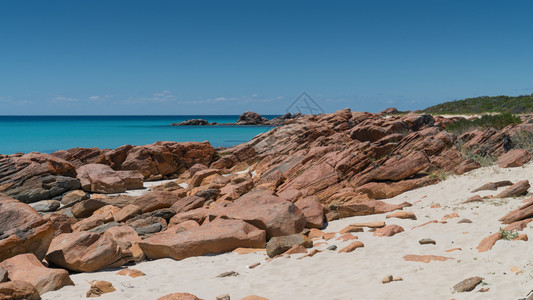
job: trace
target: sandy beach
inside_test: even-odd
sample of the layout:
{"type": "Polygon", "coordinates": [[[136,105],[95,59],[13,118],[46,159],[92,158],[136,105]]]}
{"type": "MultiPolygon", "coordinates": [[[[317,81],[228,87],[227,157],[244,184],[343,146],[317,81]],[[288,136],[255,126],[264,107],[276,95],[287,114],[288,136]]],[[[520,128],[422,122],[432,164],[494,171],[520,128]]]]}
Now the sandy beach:
{"type": "MultiPolygon", "coordinates": [[[[402,226],[406,231],[391,237],[376,237],[369,231],[353,233],[366,246],[349,253],[336,253],[352,241],[340,241],[334,238],[327,241],[315,240],[315,244],[326,242],[314,247],[323,251],[311,257],[299,258],[305,254],[299,254],[277,258],[269,262],[264,252],[244,254],[228,253],[218,255],[188,258],[180,261],[166,259],[144,262],[131,267],[143,272],[147,275],[135,278],[116,275],[118,269],[70,275],[75,285],[41,295],[43,299],[73,299],[84,298],[91,280],[105,280],[111,282],[118,291],[102,295],[100,299],[154,299],[170,293],[181,292],[191,293],[203,299],[213,299],[222,294],[229,294],[233,300],[253,294],[272,299],[516,299],[526,296],[533,287],[533,259],[526,254],[533,252],[533,245],[529,242],[500,240],[487,252],[479,253],[476,247],[483,238],[498,231],[503,225],[497,220],[511,210],[521,206],[524,197],[504,199],[486,199],[484,203],[460,203],[473,195],[495,195],[496,191],[470,192],[476,188],[490,181],[509,180],[515,182],[533,177],[533,163],[522,167],[505,169],[486,167],[458,176],[450,176],[438,184],[410,191],[385,201],[396,205],[408,200],[414,206],[403,209],[415,213],[417,220],[386,218],[384,214],[346,218],[330,222],[323,232],[336,232],[353,223],[381,221],[402,226]],[[472,276],[479,276],[485,279],[474,291],[467,293],[452,293],[452,285],[472,276]],[[453,258],[445,261],[432,261],[428,263],[407,261],[402,258],[406,255],[435,255],[453,258]],[[445,224],[433,223],[417,228],[411,228],[433,220],[440,220],[449,213],[457,213],[458,217],[450,218],[445,224]],[[380,280],[389,274],[404,280],[383,284],[380,280]],[[234,271],[240,274],[234,277],[216,278],[220,273],[234,271]],[[436,245],[421,245],[418,241],[425,238],[436,240],[436,245]],[[325,250],[329,245],[337,245],[337,251],[325,250]],[[457,223],[464,218],[470,219],[473,223],[457,223]],[[262,264],[252,269],[246,267],[258,263],[262,264]],[[486,293],[477,292],[482,288],[489,288],[486,293]],[[430,208],[436,204],[440,204],[441,208],[430,208]],[[455,248],[462,249],[449,252],[445,251],[455,248]]],[[[521,232],[532,236],[533,230],[528,226],[521,232]]]]}

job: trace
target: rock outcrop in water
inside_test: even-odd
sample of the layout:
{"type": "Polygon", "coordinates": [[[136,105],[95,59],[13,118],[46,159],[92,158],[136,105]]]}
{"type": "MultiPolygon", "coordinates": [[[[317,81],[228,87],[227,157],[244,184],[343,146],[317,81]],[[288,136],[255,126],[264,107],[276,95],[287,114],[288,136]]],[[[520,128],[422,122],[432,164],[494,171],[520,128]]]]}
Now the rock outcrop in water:
{"type": "Polygon", "coordinates": [[[192,119],[177,123],[172,123],[171,126],[208,126],[223,125],[228,126],[228,125],[251,126],[281,126],[289,123],[290,119],[291,120],[297,119],[303,116],[301,113],[292,114],[290,113],[274,118],[270,120],[266,119],[256,112],[247,111],[240,115],[236,123],[218,123],[214,122],[210,123],[203,119],[192,119]]]}

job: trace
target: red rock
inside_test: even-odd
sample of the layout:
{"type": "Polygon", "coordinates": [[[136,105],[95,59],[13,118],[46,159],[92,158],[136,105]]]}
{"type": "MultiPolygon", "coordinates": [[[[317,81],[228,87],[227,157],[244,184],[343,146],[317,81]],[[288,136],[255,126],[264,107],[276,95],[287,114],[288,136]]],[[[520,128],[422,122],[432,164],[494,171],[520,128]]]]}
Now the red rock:
{"type": "Polygon", "coordinates": [[[238,198],[244,194],[250,191],[254,186],[253,181],[249,180],[245,180],[245,181],[235,184],[230,184],[220,189],[220,194],[224,196],[220,197],[225,200],[234,200],[238,198]]]}
{"type": "Polygon", "coordinates": [[[436,220],[432,220],[427,222],[426,222],[422,224],[416,226],[411,229],[413,229],[425,226],[426,225],[434,223],[440,223],[436,220]]]}
{"type": "Polygon", "coordinates": [[[349,225],[349,226],[360,227],[377,228],[381,228],[386,226],[386,223],[382,221],[378,221],[380,222],[367,222],[357,223],[349,225]]]}
{"type": "Polygon", "coordinates": [[[134,278],[142,276],[145,276],[146,274],[136,269],[126,268],[125,268],[116,273],[117,275],[128,276],[134,278]]]}
{"type": "Polygon", "coordinates": [[[514,240],[528,241],[528,237],[527,234],[521,234],[516,238],[514,240]]]}
{"type": "Polygon", "coordinates": [[[82,188],[84,191],[100,193],[120,193],[126,191],[125,183],[117,173],[109,166],[101,164],[87,164],[76,169],[77,175],[77,179],[80,180],[82,188]]]}
{"type": "Polygon", "coordinates": [[[380,201],[374,200],[364,202],[351,204],[344,204],[336,208],[339,213],[341,218],[356,216],[368,215],[386,213],[403,208],[399,205],[394,205],[390,204],[380,201]]]}
{"type": "Polygon", "coordinates": [[[52,214],[47,214],[43,216],[43,220],[51,222],[53,226],[54,230],[54,236],[58,236],[59,234],[66,233],[71,233],[72,231],[72,225],[76,223],[77,221],[76,219],[70,216],[60,213],[50,213],[52,214]]]}
{"type": "Polygon", "coordinates": [[[107,205],[108,204],[100,200],[94,199],[88,199],[77,203],[71,208],[73,215],[77,218],[85,218],[90,216],[97,210],[107,205]]]}
{"type": "Polygon", "coordinates": [[[454,259],[455,258],[439,256],[431,255],[406,255],[402,257],[405,259],[403,260],[410,261],[419,262],[428,263],[432,261],[445,261],[450,259],[454,259]]]}
{"type": "Polygon", "coordinates": [[[349,225],[338,232],[342,235],[346,233],[357,232],[364,232],[364,231],[363,227],[359,226],[352,225],[349,225]]]}
{"type": "Polygon", "coordinates": [[[458,213],[454,212],[455,213],[451,213],[444,215],[442,219],[441,220],[441,221],[445,221],[450,219],[459,217],[458,213]]]}
{"type": "Polygon", "coordinates": [[[336,232],[327,232],[329,233],[324,233],[322,237],[323,239],[327,241],[328,240],[335,238],[337,234],[336,232]]]}
{"type": "Polygon", "coordinates": [[[506,215],[498,220],[504,224],[510,224],[519,221],[527,219],[533,217],[533,200],[530,201],[519,208],[510,212],[506,215]]]}
{"type": "Polygon", "coordinates": [[[120,226],[114,226],[107,229],[104,233],[104,235],[115,241],[120,248],[123,253],[127,251],[131,252],[132,258],[133,261],[138,262],[142,261],[145,257],[144,254],[138,244],[142,240],[131,226],[123,225],[120,226]]]}
{"type": "Polygon", "coordinates": [[[508,188],[495,196],[497,198],[515,197],[520,196],[527,193],[528,189],[529,189],[530,185],[528,180],[525,180],[518,182],[508,188]]]}
{"type": "Polygon", "coordinates": [[[283,199],[292,202],[296,202],[302,195],[302,194],[299,190],[293,189],[288,189],[278,193],[278,196],[283,199]]]}
{"type": "Polygon", "coordinates": [[[295,245],[288,250],[283,253],[283,255],[297,254],[302,253],[307,253],[307,251],[305,247],[301,245],[295,245]]]}
{"type": "Polygon", "coordinates": [[[310,230],[308,236],[310,239],[317,238],[322,238],[324,234],[324,232],[318,229],[313,228],[311,229],[310,230]]]}
{"type": "Polygon", "coordinates": [[[354,241],[347,246],[338,251],[338,253],[348,253],[352,252],[356,249],[362,247],[364,247],[364,244],[360,241],[354,241]]]}
{"type": "Polygon", "coordinates": [[[336,239],[339,240],[346,241],[356,239],[359,237],[352,235],[354,234],[348,233],[344,233],[346,234],[343,234],[339,237],[336,239]]]}
{"type": "Polygon", "coordinates": [[[69,191],[79,189],[79,181],[71,177],[75,176],[75,168],[71,163],[51,155],[32,152],[24,155],[17,154],[6,156],[0,156],[0,193],[2,193],[26,203],[30,203],[42,200],[52,199],[69,191]]]}
{"type": "Polygon", "coordinates": [[[167,229],[168,232],[177,233],[178,233],[195,228],[200,227],[200,226],[197,221],[192,220],[188,220],[178,224],[172,224],[172,226],[169,225],[169,229],[167,229]]]}
{"type": "Polygon", "coordinates": [[[96,227],[112,221],[113,217],[111,213],[109,211],[108,213],[102,214],[97,214],[90,217],[82,220],[72,225],[72,231],[75,232],[86,231],[96,227]]]}
{"type": "Polygon", "coordinates": [[[272,195],[267,192],[259,191],[261,192],[250,192],[241,197],[228,206],[219,210],[219,215],[224,215],[234,219],[238,219],[243,220],[261,229],[266,230],[267,237],[282,236],[294,234],[302,231],[306,223],[306,219],[299,209],[293,203],[284,200],[272,195]]]}
{"type": "Polygon", "coordinates": [[[381,237],[384,236],[393,236],[398,233],[403,232],[404,230],[401,226],[397,225],[389,225],[382,228],[377,229],[374,233],[374,234],[372,235],[381,237]]]}
{"type": "Polygon", "coordinates": [[[473,196],[462,202],[461,203],[463,204],[475,202],[484,202],[484,200],[480,197],[482,196],[476,195],[473,196]]]}
{"type": "Polygon", "coordinates": [[[179,192],[159,191],[152,191],[134,199],[130,204],[134,204],[140,207],[143,213],[151,212],[157,210],[157,209],[168,208],[170,207],[180,199],[179,192]]]}
{"type": "Polygon", "coordinates": [[[439,204],[433,204],[435,205],[431,205],[430,208],[441,208],[441,205],[439,204]]]}
{"type": "Polygon", "coordinates": [[[460,164],[456,167],[455,172],[456,174],[460,175],[475,169],[477,169],[481,167],[481,165],[477,162],[473,160],[469,159],[466,160],[465,160],[460,164]]]}
{"type": "Polygon", "coordinates": [[[306,170],[299,176],[291,180],[288,180],[282,185],[278,188],[282,191],[290,189],[296,189],[301,191],[303,195],[311,195],[332,185],[338,182],[338,177],[337,173],[333,167],[327,163],[322,163],[314,166],[306,170]]]}
{"type": "Polygon", "coordinates": [[[25,281],[10,281],[8,282],[0,283],[0,299],[14,299],[35,300],[40,300],[41,298],[38,291],[29,283],[25,281]]]}
{"type": "Polygon", "coordinates": [[[513,222],[504,228],[504,230],[509,231],[521,231],[525,228],[526,228],[529,223],[533,221],[533,218],[529,218],[519,221],[513,222]]]}
{"type": "Polygon", "coordinates": [[[501,233],[499,232],[497,232],[483,239],[476,248],[477,250],[478,248],[478,252],[485,252],[491,249],[496,242],[501,239],[501,233]]]}
{"type": "Polygon", "coordinates": [[[253,248],[264,248],[266,236],[265,232],[241,220],[228,220],[219,218],[200,227],[175,234],[171,233],[160,233],[138,243],[148,258],[153,259],[168,257],[180,260],[188,257],[205,255],[211,253],[221,253],[233,250],[238,247],[253,248]]]}
{"type": "Polygon", "coordinates": [[[510,186],[514,184],[510,181],[499,181],[497,182],[490,182],[479,187],[473,190],[472,193],[480,191],[489,190],[497,190],[497,188],[506,186],[510,186]]]}
{"type": "Polygon", "coordinates": [[[28,282],[34,286],[40,294],[56,290],[68,285],[74,285],[67,271],[62,269],[53,269],[47,268],[39,261],[35,255],[31,254],[21,254],[3,261],[0,265],[3,269],[7,270],[9,275],[9,279],[13,281],[19,280],[28,282]]]}
{"type": "Polygon", "coordinates": [[[191,294],[187,293],[174,293],[172,294],[166,295],[157,299],[158,300],[203,300],[191,294]]]}
{"type": "Polygon", "coordinates": [[[116,222],[124,222],[129,219],[141,213],[142,213],[142,209],[139,206],[132,204],[126,206],[119,211],[113,214],[113,217],[116,222]]]}
{"type": "Polygon", "coordinates": [[[267,298],[255,295],[250,295],[248,296],[247,296],[243,298],[240,299],[242,300],[270,300],[267,298]]]}
{"type": "Polygon", "coordinates": [[[62,234],[54,238],[48,250],[46,257],[48,261],[56,265],[73,271],[90,272],[106,268],[121,260],[123,255],[117,243],[105,235],[101,235],[96,233],[82,232],[74,232],[76,233],[62,234]]]}
{"type": "Polygon", "coordinates": [[[408,178],[429,166],[429,161],[427,157],[424,153],[420,152],[414,152],[405,157],[400,157],[400,156],[390,159],[384,164],[373,171],[371,176],[372,180],[377,180],[382,181],[386,180],[397,181],[408,178]]]}
{"type": "Polygon", "coordinates": [[[0,261],[24,253],[33,253],[40,259],[44,258],[47,250],[54,236],[54,229],[52,223],[43,219],[37,212],[28,205],[9,197],[0,194],[0,261]]]}
{"type": "Polygon", "coordinates": [[[445,252],[462,251],[462,249],[460,248],[453,248],[451,249],[445,250],[445,252]]]}
{"type": "Polygon", "coordinates": [[[407,179],[396,182],[370,182],[363,185],[357,188],[356,191],[363,193],[374,199],[384,199],[391,198],[410,190],[421,187],[429,183],[429,181],[425,178],[419,178],[415,179],[407,179]]]}
{"type": "Polygon", "coordinates": [[[322,228],[324,225],[324,217],[323,208],[319,201],[317,197],[313,196],[307,197],[299,200],[294,204],[298,207],[305,217],[306,221],[306,228],[322,228]]]}
{"type": "Polygon", "coordinates": [[[386,215],[386,218],[394,218],[405,219],[418,220],[413,212],[399,211],[397,212],[396,212],[386,215]]]}
{"type": "Polygon", "coordinates": [[[94,280],[90,282],[91,286],[89,290],[88,292],[87,290],[86,296],[87,298],[92,297],[98,297],[103,294],[113,292],[117,290],[114,287],[111,283],[107,281],[102,281],[94,280]]]}
{"type": "Polygon", "coordinates": [[[142,189],[144,188],[143,181],[144,181],[144,177],[142,173],[136,170],[129,170],[125,171],[116,171],[116,173],[124,182],[126,190],[142,189]]]}
{"type": "Polygon", "coordinates": [[[218,174],[219,176],[220,174],[220,170],[214,169],[205,169],[207,170],[202,170],[195,173],[190,180],[188,184],[190,188],[195,187],[197,187],[201,185],[203,180],[209,176],[218,174]]]}
{"type": "Polygon", "coordinates": [[[531,157],[531,155],[526,150],[522,149],[512,149],[506,153],[501,156],[497,162],[498,166],[502,168],[518,167],[523,165],[529,161],[530,161],[531,157]]]}

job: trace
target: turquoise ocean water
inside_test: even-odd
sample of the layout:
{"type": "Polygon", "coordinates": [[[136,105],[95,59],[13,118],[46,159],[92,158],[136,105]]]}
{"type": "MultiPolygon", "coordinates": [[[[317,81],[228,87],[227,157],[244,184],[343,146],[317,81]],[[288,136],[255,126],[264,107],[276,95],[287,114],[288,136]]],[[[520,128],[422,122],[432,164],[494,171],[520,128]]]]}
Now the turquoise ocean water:
{"type": "MultiPolygon", "coordinates": [[[[150,144],[159,141],[174,141],[178,142],[191,141],[208,141],[215,147],[223,146],[228,147],[248,141],[258,134],[268,131],[272,127],[258,126],[168,126],[173,123],[195,118],[201,118],[210,122],[225,123],[232,123],[237,121],[238,115],[211,116],[188,116],[0,116],[0,154],[25,153],[35,151],[46,153],[50,153],[58,150],[79,147],[115,148],[125,144],[138,145],[150,144]]],[[[269,119],[276,116],[264,116],[269,119]]]]}

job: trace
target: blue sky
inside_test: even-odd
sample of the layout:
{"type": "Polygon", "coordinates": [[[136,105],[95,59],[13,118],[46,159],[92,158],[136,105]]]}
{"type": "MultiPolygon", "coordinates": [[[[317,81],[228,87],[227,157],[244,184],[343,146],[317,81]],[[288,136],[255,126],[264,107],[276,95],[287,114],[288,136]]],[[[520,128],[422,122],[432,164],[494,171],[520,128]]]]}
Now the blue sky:
{"type": "Polygon", "coordinates": [[[307,91],[326,112],[348,107],[360,111],[379,111],[391,105],[403,110],[419,109],[445,101],[483,95],[517,95],[533,93],[533,44],[532,1],[216,1],[88,1],[22,1],[0,0],[0,115],[23,114],[236,114],[249,109],[265,114],[281,114],[301,92],[307,91]]]}

